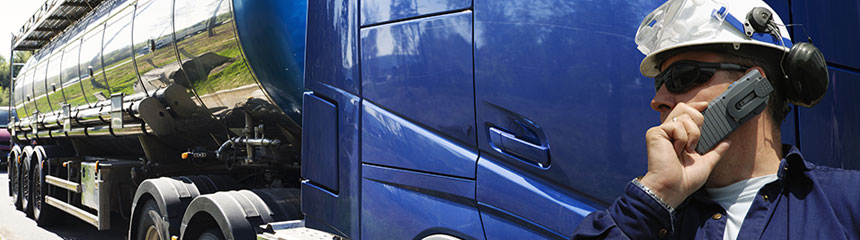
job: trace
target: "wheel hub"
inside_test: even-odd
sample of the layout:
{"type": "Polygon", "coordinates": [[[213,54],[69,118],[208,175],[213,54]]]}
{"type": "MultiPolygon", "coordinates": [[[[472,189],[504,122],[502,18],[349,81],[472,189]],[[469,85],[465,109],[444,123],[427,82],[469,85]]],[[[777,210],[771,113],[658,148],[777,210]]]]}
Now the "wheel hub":
{"type": "Polygon", "coordinates": [[[160,240],[160,236],[155,226],[149,226],[146,230],[144,240],[160,240]]]}

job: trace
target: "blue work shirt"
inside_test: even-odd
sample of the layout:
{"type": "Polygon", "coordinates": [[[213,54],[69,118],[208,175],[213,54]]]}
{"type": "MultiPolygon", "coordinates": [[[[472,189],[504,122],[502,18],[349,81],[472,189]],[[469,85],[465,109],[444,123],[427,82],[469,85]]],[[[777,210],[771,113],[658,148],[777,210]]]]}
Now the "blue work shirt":
{"type": "MultiPolygon", "coordinates": [[[[787,153],[781,162],[777,181],[768,184],[760,189],[747,214],[738,234],[738,239],[860,239],[860,171],[839,169],[815,165],[804,160],[799,150],[790,145],[783,145],[783,152],[787,153]]],[[[631,183],[627,185],[624,194],[605,210],[593,212],[580,222],[572,239],[722,239],[728,217],[722,207],[709,199],[708,193],[702,188],[685,200],[672,214],[657,201],[640,188],[631,183]]]]}

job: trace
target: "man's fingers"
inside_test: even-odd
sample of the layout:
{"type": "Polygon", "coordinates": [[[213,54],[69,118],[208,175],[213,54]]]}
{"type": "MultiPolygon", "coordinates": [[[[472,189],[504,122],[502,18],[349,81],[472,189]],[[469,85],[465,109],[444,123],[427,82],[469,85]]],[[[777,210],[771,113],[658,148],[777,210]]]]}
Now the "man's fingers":
{"type": "Polygon", "coordinates": [[[685,114],[678,119],[678,122],[681,122],[685,128],[687,135],[686,151],[690,153],[694,152],[697,143],[700,137],[700,126],[693,122],[693,121],[689,115],[685,114]]]}
{"type": "Polygon", "coordinates": [[[676,154],[682,153],[685,147],[688,140],[688,135],[686,130],[682,123],[675,120],[670,120],[671,122],[664,123],[661,127],[668,135],[674,147],[676,154]]]}
{"type": "Polygon", "coordinates": [[[670,114],[668,115],[666,121],[670,120],[674,118],[679,118],[683,115],[688,115],[693,121],[696,125],[701,126],[704,122],[704,117],[702,113],[708,106],[708,102],[696,102],[694,103],[681,103],[677,104],[670,114]]]}
{"type": "Polygon", "coordinates": [[[691,102],[685,104],[696,110],[700,112],[702,112],[708,107],[709,103],[710,102],[691,102]]]}

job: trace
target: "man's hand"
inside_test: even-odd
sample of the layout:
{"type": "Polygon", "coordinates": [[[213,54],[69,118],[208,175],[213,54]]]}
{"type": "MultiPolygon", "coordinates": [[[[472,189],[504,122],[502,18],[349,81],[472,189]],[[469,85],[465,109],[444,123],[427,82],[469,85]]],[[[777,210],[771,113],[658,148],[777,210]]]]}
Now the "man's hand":
{"type": "Polygon", "coordinates": [[[639,181],[645,186],[651,189],[655,194],[672,207],[677,207],[690,195],[704,185],[714,167],[721,157],[729,147],[729,143],[725,141],[719,144],[708,153],[701,155],[694,151],[701,135],[700,130],[704,120],[702,113],[708,106],[707,102],[687,104],[683,103],[677,104],[661,125],[649,129],[646,133],[646,141],[648,156],[648,173],[639,181]]]}

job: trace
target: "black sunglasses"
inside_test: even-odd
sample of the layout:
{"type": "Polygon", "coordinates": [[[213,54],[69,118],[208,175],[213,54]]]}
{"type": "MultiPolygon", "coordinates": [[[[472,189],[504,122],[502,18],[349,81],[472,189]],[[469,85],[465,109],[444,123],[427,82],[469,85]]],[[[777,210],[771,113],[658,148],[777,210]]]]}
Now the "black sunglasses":
{"type": "Polygon", "coordinates": [[[673,93],[683,93],[700,84],[708,82],[713,75],[718,70],[723,70],[746,71],[749,67],[737,64],[701,62],[689,60],[682,60],[674,63],[667,68],[655,77],[655,91],[658,91],[664,83],[669,91],[673,93]]]}

